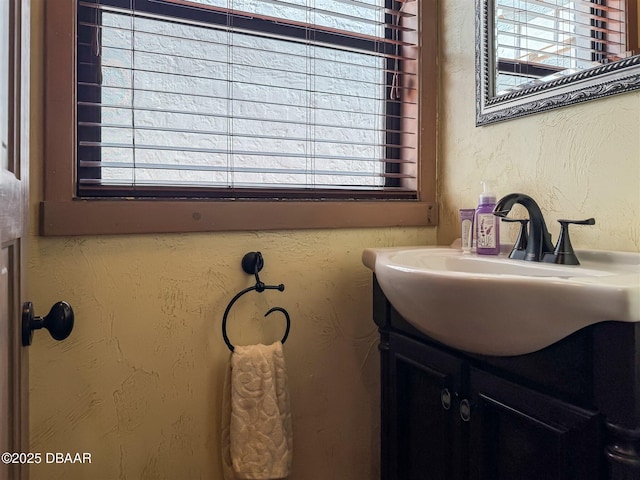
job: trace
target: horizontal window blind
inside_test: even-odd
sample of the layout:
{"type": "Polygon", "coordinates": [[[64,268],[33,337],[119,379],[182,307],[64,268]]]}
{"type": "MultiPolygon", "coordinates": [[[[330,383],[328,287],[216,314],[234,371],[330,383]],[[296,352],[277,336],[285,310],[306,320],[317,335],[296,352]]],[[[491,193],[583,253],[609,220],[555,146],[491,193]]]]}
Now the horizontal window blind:
{"type": "Polygon", "coordinates": [[[77,117],[77,192],[80,197],[125,196],[141,197],[318,198],[416,198],[417,147],[417,21],[415,1],[361,0],[89,0],[78,2],[77,117]]]}
{"type": "Polygon", "coordinates": [[[632,55],[625,43],[625,0],[495,0],[495,26],[498,61],[496,67],[502,82],[497,89],[535,84],[535,78],[571,74],[632,55]]]}

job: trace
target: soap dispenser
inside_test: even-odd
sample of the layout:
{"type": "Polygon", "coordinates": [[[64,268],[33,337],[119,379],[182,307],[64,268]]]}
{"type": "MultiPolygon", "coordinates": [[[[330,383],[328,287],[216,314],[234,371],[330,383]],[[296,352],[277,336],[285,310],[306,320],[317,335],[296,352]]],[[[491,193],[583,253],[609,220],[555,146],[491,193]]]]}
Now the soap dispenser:
{"type": "Polygon", "coordinates": [[[497,255],[500,253],[499,232],[499,218],[492,214],[496,203],[496,195],[491,192],[486,182],[481,182],[483,190],[479,197],[478,206],[476,210],[476,245],[478,254],[487,255],[497,255]]]}

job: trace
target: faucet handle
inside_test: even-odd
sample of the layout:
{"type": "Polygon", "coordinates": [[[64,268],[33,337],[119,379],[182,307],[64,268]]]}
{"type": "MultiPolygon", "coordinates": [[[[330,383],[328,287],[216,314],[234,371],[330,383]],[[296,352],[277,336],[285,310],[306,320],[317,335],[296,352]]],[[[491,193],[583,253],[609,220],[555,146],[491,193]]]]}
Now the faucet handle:
{"type": "Polygon", "coordinates": [[[529,219],[515,219],[504,217],[500,219],[503,222],[513,223],[518,222],[520,223],[520,228],[518,236],[513,248],[509,256],[509,258],[521,260],[525,259],[526,253],[528,233],[528,227],[529,219]]]}
{"type": "Polygon", "coordinates": [[[570,220],[562,219],[558,220],[561,226],[559,238],[553,253],[548,253],[543,256],[543,262],[570,265],[578,265],[580,264],[574,251],[569,236],[569,224],[584,225],[595,225],[595,218],[590,218],[585,220],[570,220]]]}
{"type": "Polygon", "coordinates": [[[594,225],[595,223],[595,219],[593,218],[589,218],[585,220],[573,220],[559,219],[558,222],[562,225],[560,226],[564,228],[566,226],[568,227],[569,224],[584,225],[594,225]]]}

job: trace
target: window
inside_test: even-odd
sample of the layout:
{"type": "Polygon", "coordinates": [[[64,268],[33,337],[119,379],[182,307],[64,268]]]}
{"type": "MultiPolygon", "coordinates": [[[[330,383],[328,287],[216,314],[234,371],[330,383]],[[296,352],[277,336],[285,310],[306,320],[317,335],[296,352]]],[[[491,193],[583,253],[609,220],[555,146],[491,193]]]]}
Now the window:
{"type": "Polygon", "coordinates": [[[48,234],[264,229],[435,224],[435,69],[436,43],[435,14],[421,50],[417,47],[417,1],[378,3],[385,0],[264,0],[255,2],[222,0],[65,0],[65,9],[47,7],[47,45],[56,45],[47,52],[45,195],[41,232],[48,234]],[[77,131],[60,122],[61,112],[71,119],[77,131]],[[431,83],[420,96],[416,92],[425,79],[431,83]],[[426,135],[418,136],[418,122],[427,127],[426,135]],[[64,51],[71,42],[75,56],[64,51]]]}
{"type": "Polygon", "coordinates": [[[496,49],[498,56],[496,93],[501,94],[536,85],[539,78],[543,78],[547,81],[555,77],[572,74],[633,55],[633,46],[636,42],[631,40],[631,30],[627,31],[625,0],[496,0],[496,49]]]}

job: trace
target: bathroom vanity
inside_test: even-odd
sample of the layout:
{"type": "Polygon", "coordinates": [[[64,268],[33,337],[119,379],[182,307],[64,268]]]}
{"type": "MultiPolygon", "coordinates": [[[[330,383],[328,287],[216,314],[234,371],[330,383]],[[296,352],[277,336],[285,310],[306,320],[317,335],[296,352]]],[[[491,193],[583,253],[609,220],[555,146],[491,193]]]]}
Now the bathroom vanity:
{"type": "Polygon", "coordinates": [[[439,343],[415,328],[402,317],[385,296],[374,274],[373,314],[380,333],[381,383],[381,460],[382,480],[606,480],[640,480],[640,322],[602,322],[589,325],[538,351],[521,355],[497,356],[473,354],[439,343]]]}

